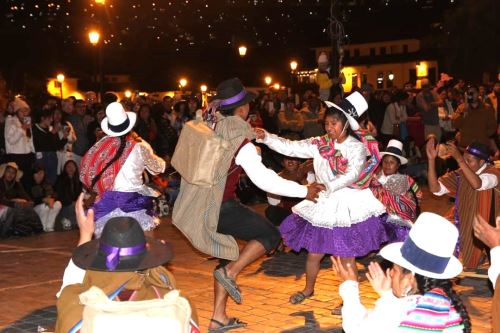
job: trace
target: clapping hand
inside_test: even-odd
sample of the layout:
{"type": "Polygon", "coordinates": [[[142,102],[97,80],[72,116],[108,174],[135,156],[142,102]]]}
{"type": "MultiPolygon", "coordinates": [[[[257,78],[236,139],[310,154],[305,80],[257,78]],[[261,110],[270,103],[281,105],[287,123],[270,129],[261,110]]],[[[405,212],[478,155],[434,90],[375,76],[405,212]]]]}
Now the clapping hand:
{"type": "Polygon", "coordinates": [[[368,267],[369,271],[366,275],[367,278],[371,284],[373,288],[380,296],[391,289],[392,280],[390,276],[390,268],[385,273],[377,262],[371,262],[368,267]]]}
{"type": "Polygon", "coordinates": [[[474,231],[474,235],[490,248],[493,248],[500,245],[500,215],[496,219],[496,229],[490,225],[480,216],[476,215],[474,219],[473,225],[474,231]]]}
{"type": "Polygon", "coordinates": [[[459,162],[463,159],[462,155],[460,151],[456,145],[453,141],[449,141],[447,144],[448,151],[451,156],[458,162],[459,162]]]}
{"type": "Polygon", "coordinates": [[[339,275],[342,280],[342,281],[346,281],[350,280],[353,281],[357,281],[357,275],[355,271],[354,267],[351,266],[351,263],[346,263],[345,266],[343,264],[340,258],[340,257],[331,256],[332,266],[333,269],[336,274],[339,275]]]}

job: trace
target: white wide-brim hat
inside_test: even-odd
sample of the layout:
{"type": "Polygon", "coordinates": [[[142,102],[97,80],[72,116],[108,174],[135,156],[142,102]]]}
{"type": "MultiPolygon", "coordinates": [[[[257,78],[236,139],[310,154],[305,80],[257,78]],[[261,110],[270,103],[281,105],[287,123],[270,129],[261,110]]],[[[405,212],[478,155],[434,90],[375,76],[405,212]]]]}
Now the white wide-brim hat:
{"type": "Polygon", "coordinates": [[[347,119],[352,130],[358,130],[360,127],[357,119],[368,109],[368,105],[364,97],[358,91],[352,93],[344,99],[337,105],[329,101],[325,101],[325,103],[329,108],[333,107],[343,112],[347,118],[347,119]]]}
{"type": "Polygon", "coordinates": [[[101,128],[103,132],[109,136],[116,137],[122,136],[131,131],[135,124],[137,119],[136,113],[132,112],[126,112],[121,103],[117,102],[112,102],[114,103],[110,103],[106,109],[106,116],[101,122],[101,128]]]}
{"type": "Polygon", "coordinates": [[[404,157],[402,156],[403,152],[403,144],[399,140],[391,139],[388,144],[386,150],[383,152],[379,152],[382,157],[386,155],[391,155],[399,159],[400,163],[403,165],[408,163],[408,160],[404,157]]]}
{"type": "Polygon", "coordinates": [[[393,243],[388,245],[381,249],[380,254],[382,257],[392,262],[413,272],[426,277],[438,279],[449,279],[455,277],[461,273],[463,269],[461,262],[453,255],[458,239],[458,229],[450,222],[444,218],[434,213],[425,212],[420,215],[411,229],[409,233],[409,237],[403,242],[393,243]]]}

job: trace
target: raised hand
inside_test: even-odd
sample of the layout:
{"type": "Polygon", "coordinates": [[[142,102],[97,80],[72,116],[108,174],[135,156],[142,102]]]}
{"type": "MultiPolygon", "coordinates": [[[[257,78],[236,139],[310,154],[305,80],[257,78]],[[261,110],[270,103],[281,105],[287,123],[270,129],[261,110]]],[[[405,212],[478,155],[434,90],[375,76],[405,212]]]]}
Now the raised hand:
{"type": "Polygon", "coordinates": [[[430,159],[436,159],[438,155],[438,149],[436,144],[436,140],[434,137],[430,137],[427,142],[426,147],[427,158],[430,159]]]}
{"type": "Polygon", "coordinates": [[[385,273],[384,272],[378,263],[372,262],[368,265],[369,272],[365,275],[371,284],[373,288],[380,296],[391,289],[392,280],[389,273],[391,269],[387,269],[385,273]]]}
{"type": "Polygon", "coordinates": [[[331,256],[330,258],[332,262],[332,267],[335,273],[340,276],[340,278],[344,281],[350,280],[355,281],[357,281],[357,275],[355,271],[354,267],[352,267],[350,263],[346,263],[345,267],[341,261],[340,257],[331,256]]]}
{"type": "Polygon", "coordinates": [[[80,235],[80,239],[78,245],[85,243],[91,240],[95,229],[94,216],[94,211],[91,209],[88,210],[86,215],[83,206],[84,193],[81,193],[76,202],[75,207],[77,221],[79,228],[80,235]]]}

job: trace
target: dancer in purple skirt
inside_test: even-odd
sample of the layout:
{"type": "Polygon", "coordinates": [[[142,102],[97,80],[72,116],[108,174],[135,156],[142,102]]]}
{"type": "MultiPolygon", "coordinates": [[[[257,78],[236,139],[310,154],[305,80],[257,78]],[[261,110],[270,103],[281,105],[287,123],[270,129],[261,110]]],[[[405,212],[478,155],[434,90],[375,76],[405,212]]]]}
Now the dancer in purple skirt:
{"type": "Polygon", "coordinates": [[[298,304],[313,295],[316,278],[320,267],[320,262],[324,255],[328,254],[340,257],[343,265],[355,267],[355,257],[363,256],[380,248],[382,244],[388,241],[387,230],[384,226],[385,222],[382,216],[385,212],[385,208],[373,195],[367,187],[372,175],[380,161],[377,143],[374,139],[358,131],[359,125],[356,119],[367,110],[367,103],[362,95],[355,92],[337,105],[330,102],[326,102],[328,108],[325,114],[325,125],[326,135],[299,141],[290,141],[268,133],[260,129],[256,130],[258,140],[283,155],[302,158],[312,158],[317,182],[326,185],[326,191],[321,192],[316,202],[305,200],[293,207],[293,214],[286,218],[281,225],[280,231],[286,245],[297,251],[305,248],[309,252],[306,264],[306,284],[303,290],[290,296],[291,304],[298,304]]]}

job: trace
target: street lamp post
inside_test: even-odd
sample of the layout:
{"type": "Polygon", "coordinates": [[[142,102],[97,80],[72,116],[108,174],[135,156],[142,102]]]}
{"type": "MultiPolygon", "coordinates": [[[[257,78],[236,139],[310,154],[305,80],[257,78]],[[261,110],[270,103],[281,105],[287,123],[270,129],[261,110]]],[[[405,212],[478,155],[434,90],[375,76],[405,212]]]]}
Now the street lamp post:
{"type": "Polygon", "coordinates": [[[187,79],[183,78],[182,77],[179,81],[179,86],[181,90],[181,94],[182,93],[184,92],[184,88],[185,88],[188,82],[187,79]]]}
{"type": "Polygon", "coordinates": [[[243,45],[241,45],[240,47],[239,45],[238,51],[240,56],[243,57],[246,55],[247,51],[247,47],[243,45]]]}
{"type": "Polygon", "coordinates": [[[298,65],[297,61],[293,60],[290,63],[290,70],[291,68],[290,76],[291,80],[290,89],[290,95],[294,96],[295,92],[295,72],[297,69],[298,65]]]}
{"type": "Polygon", "coordinates": [[[89,41],[93,47],[98,47],[97,51],[98,53],[98,75],[99,79],[97,78],[96,74],[95,81],[97,84],[97,80],[99,80],[99,100],[102,102],[104,93],[103,90],[103,83],[104,79],[103,70],[102,44],[103,43],[99,43],[100,41],[100,34],[97,30],[93,30],[88,33],[89,41]]]}
{"type": "Polygon", "coordinates": [[[65,79],[65,78],[64,74],[60,73],[59,73],[56,78],[59,83],[60,92],[60,96],[61,102],[63,99],[63,83],[65,79]]]}
{"type": "Polygon", "coordinates": [[[271,84],[272,80],[271,76],[266,76],[264,79],[265,84],[269,87],[271,84]]]}

